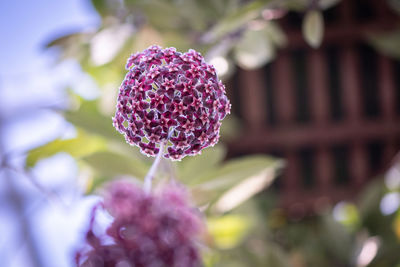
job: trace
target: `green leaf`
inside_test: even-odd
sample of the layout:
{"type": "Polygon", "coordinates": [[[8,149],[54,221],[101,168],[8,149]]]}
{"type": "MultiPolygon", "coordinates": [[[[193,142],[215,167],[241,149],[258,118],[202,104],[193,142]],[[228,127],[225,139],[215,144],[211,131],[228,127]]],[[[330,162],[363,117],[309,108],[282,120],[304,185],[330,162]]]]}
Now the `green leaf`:
{"type": "Polygon", "coordinates": [[[352,242],[352,238],[349,231],[342,225],[334,220],[331,215],[326,215],[321,218],[320,233],[322,244],[326,246],[330,253],[334,255],[335,257],[344,261],[348,259],[351,254],[352,242]]]}
{"type": "Polygon", "coordinates": [[[226,150],[223,146],[217,145],[217,146],[203,150],[201,154],[194,157],[185,157],[182,161],[177,163],[178,171],[178,178],[184,183],[193,179],[195,179],[204,173],[205,170],[209,171],[215,168],[224,158],[226,154],[226,150]]]}
{"type": "Polygon", "coordinates": [[[184,24],[182,18],[179,14],[179,8],[175,6],[167,1],[157,0],[140,0],[142,1],[137,1],[132,5],[132,9],[140,10],[141,13],[146,15],[146,18],[151,26],[155,27],[158,31],[166,31],[182,29],[186,24],[184,24]]]}
{"type": "Polygon", "coordinates": [[[143,179],[147,172],[149,167],[146,163],[134,157],[119,153],[108,151],[103,151],[94,153],[81,159],[91,166],[98,173],[102,176],[107,176],[111,178],[121,175],[130,175],[135,177],[139,179],[143,179]]]}
{"type": "Polygon", "coordinates": [[[275,55],[275,49],[273,45],[269,39],[264,26],[263,28],[254,30],[250,29],[246,30],[239,42],[238,42],[234,48],[234,55],[235,59],[239,66],[245,69],[256,69],[261,67],[273,59],[275,55]]]}
{"type": "Polygon", "coordinates": [[[83,133],[84,132],[80,132],[76,138],[68,139],[57,139],[46,144],[40,147],[34,149],[29,152],[26,161],[27,166],[31,167],[35,165],[39,160],[52,156],[60,152],[65,152],[76,158],[82,157],[103,149],[106,147],[104,140],[95,136],[88,135],[83,133]]]}
{"type": "Polygon", "coordinates": [[[286,254],[281,247],[271,242],[270,242],[267,247],[266,249],[267,251],[266,255],[262,258],[260,262],[260,266],[268,266],[281,267],[285,267],[294,266],[290,263],[289,259],[289,255],[286,254]]]}
{"type": "Polygon", "coordinates": [[[98,110],[97,101],[83,101],[79,109],[75,111],[68,111],[63,115],[67,120],[76,126],[81,128],[90,133],[102,136],[108,139],[115,140],[121,142],[125,142],[123,136],[116,131],[112,124],[112,117],[107,117],[99,113],[98,110]]]}
{"type": "MultiPolygon", "coordinates": [[[[229,161],[221,167],[215,170],[207,171],[197,178],[187,181],[188,186],[191,187],[193,197],[198,205],[203,205],[214,202],[222,196],[226,192],[230,189],[240,190],[235,186],[239,186],[243,182],[250,181],[250,186],[254,186],[257,188],[252,188],[241,198],[238,200],[244,201],[261,190],[264,185],[266,185],[271,174],[266,172],[273,172],[282,166],[282,162],[273,158],[266,156],[256,156],[249,156],[229,161]],[[250,192],[250,196],[246,194],[250,192]]],[[[228,208],[224,207],[225,210],[233,208],[240,203],[235,203],[235,205],[228,208]]]]}
{"type": "Polygon", "coordinates": [[[400,29],[397,29],[397,30],[381,34],[368,34],[367,38],[370,44],[376,48],[379,51],[385,55],[398,59],[400,59],[400,29]]]}
{"type": "Polygon", "coordinates": [[[228,161],[221,167],[216,170],[207,171],[197,178],[190,181],[189,180],[189,184],[193,186],[198,185],[202,186],[204,188],[211,188],[217,190],[221,189],[225,190],[246,178],[250,177],[261,172],[266,169],[272,168],[276,169],[282,166],[281,161],[274,158],[268,156],[258,155],[250,155],[228,161]]]}
{"type": "Polygon", "coordinates": [[[236,11],[229,14],[224,18],[221,19],[218,24],[217,24],[206,34],[204,38],[208,42],[214,42],[218,39],[238,29],[243,26],[248,22],[256,18],[260,15],[261,11],[266,5],[268,1],[258,0],[260,1],[253,1],[249,3],[244,6],[237,9],[236,11]]]}
{"type": "Polygon", "coordinates": [[[303,21],[302,29],[304,38],[309,45],[314,48],[318,48],[321,44],[323,39],[324,29],[324,24],[323,17],[321,12],[317,10],[312,10],[308,12],[307,13],[304,18],[303,21]]]}
{"type": "Polygon", "coordinates": [[[269,39],[273,44],[274,45],[278,47],[282,47],[286,46],[287,42],[287,38],[285,33],[282,30],[278,24],[272,21],[268,21],[265,26],[265,31],[269,39]]]}
{"type": "Polygon", "coordinates": [[[227,215],[219,217],[211,217],[207,219],[207,228],[209,232],[213,238],[215,243],[218,248],[223,249],[230,249],[239,245],[248,232],[251,227],[251,221],[247,217],[238,215],[227,215]]]}
{"type": "Polygon", "coordinates": [[[383,183],[382,179],[377,179],[370,182],[361,193],[358,200],[358,204],[359,210],[362,220],[366,220],[369,217],[374,216],[377,212],[380,216],[381,215],[379,206],[380,204],[381,198],[382,198],[384,194],[384,190],[383,183]]]}

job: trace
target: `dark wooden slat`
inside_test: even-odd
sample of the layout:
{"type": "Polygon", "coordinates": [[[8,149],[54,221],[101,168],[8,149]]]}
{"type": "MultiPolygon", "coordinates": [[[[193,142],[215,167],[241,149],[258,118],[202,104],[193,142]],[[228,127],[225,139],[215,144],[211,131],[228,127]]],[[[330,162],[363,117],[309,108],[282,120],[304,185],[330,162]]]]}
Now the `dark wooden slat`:
{"type": "Polygon", "coordinates": [[[349,187],[332,187],[329,192],[323,192],[318,189],[306,192],[295,192],[291,194],[285,194],[281,200],[281,206],[286,210],[291,211],[293,208],[300,207],[304,210],[301,211],[307,214],[313,214],[316,210],[320,210],[327,206],[330,203],[334,203],[339,201],[348,200],[354,200],[360,190],[355,188],[349,187]]]}
{"type": "Polygon", "coordinates": [[[384,119],[390,121],[394,120],[395,112],[395,91],[394,76],[391,61],[387,57],[383,56],[379,56],[379,80],[378,84],[380,85],[379,91],[380,95],[381,106],[383,111],[384,119]]]}
{"type": "Polygon", "coordinates": [[[254,146],[259,149],[264,148],[278,147],[289,148],[296,148],[313,145],[329,145],[333,144],[351,142],[359,140],[378,139],[386,138],[386,136],[400,136],[400,121],[393,122],[378,121],[371,121],[355,123],[351,122],[339,123],[322,126],[317,125],[313,127],[306,126],[292,126],[282,127],[256,132],[247,131],[239,138],[230,143],[230,147],[234,150],[242,150],[246,151],[246,149],[254,146]]]}
{"type": "Polygon", "coordinates": [[[341,52],[340,58],[342,83],[343,93],[343,100],[345,112],[345,117],[350,121],[354,123],[358,122],[361,118],[361,105],[360,82],[358,68],[358,64],[356,54],[354,48],[350,47],[345,47],[341,52]]]}
{"type": "Polygon", "coordinates": [[[278,60],[275,62],[275,66],[273,70],[274,80],[274,86],[276,94],[277,108],[277,116],[278,120],[282,125],[287,124],[293,122],[295,113],[295,104],[293,92],[292,76],[291,70],[290,59],[289,54],[285,53],[281,53],[278,60]]]}
{"type": "Polygon", "coordinates": [[[298,192],[300,189],[299,177],[300,169],[300,165],[298,156],[296,152],[290,149],[287,153],[285,158],[287,162],[286,163],[286,167],[285,169],[283,185],[284,185],[284,190],[287,194],[291,194],[293,192],[298,192]]]}
{"type": "Polygon", "coordinates": [[[323,54],[321,50],[312,50],[309,54],[307,62],[309,87],[310,91],[311,105],[312,114],[314,121],[318,124],[325,124],[328,122],[329,112],[329,106],[327,82],[327,74],[326,61],[323,54]]]}
{"type": "Polygon", "coordinates": [[[350,154],[351,152],[350,160],[351,162],[350,167],[350,171],[352,186],[355,188],[360,188],[364,183],[364,182],[368,180],[368,170],[366,153],[365,148],[365,144],[364,144],[360,142],[357,142],[352,144],[350,154]]]}
{"type": "Polygon", "coordinates": [[[333,181],[333,175],[334,171],[332,155],[331,155],[326,147],[320,147],[317,151],[315,168],[317,180],[317,188],[318,188],[323,192],[328,192],[331,188],[333,181]]]}
{"type": "Polygon", "coordinates": [[[247,126],[252,130],[256,130],[264,127],[266,119],[265,98],[263,75],[261,68],[257,70],[245,71],[241,71],[240,76],[241,93],[242,113],[246,122],[247,126]]]}

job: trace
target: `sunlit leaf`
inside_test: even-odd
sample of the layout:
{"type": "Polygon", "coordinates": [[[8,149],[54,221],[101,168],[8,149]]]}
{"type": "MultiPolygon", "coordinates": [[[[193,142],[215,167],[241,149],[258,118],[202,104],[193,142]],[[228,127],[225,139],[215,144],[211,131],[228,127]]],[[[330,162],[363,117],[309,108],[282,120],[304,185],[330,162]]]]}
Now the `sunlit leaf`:
{"type": "Polygon", "coordinates": [[[72,58],[80,62],[84,61],[88,54],[88,48],[86,45],[89,41],[92,35],[91,33],[79,32],[73,31],[73,32],[56,38],[44,44],[46,48],[52,48],[54,47],[61,48],[60,60],[72,58]]]}
{"type": "Polygon", "coordinates": [[[149,167],[146,163],[134,157],[119,153],[108,151],[102,151],[86,156],[81,159],[92,167],[93,167],[96,172],[103,176],[113,177],[121,175],[130,175],[135,177],[139,179],[143,179],[147,172],[149,167]]]}
{"type": "Polygon", "coordinates": [[[203,150],[201,154],[194,157],[185,157],[182,161],[177,163],[178,169],[178,176],[180,180],[184,182],[189,181],[196,178],[201,175],[206,170],[208,171],[214,169],[224,159],[226,152],[225,147],[216,145],[217,146],[203,150]]]}
{"type": "Polygon", "coordinates": [[[103,29],[94,35],[90,42],[90,55],[92,63],[96,66],[103,65],[113,60],[118,53],[132,34],[134,29],[130,24],[123,24],[119,25],[116,25],[103,29]]]}
{"type": "Polygon", "coordinates": [[[254,196],[261,191],[267,186],[271,184],[275,177],[275,170],[272,168],[268,168],[259,173],[249,177],[239,183],[230,189],[221,196],[219,198],[216,202],[214,206],[216,211],[221,212],[227,212],[235,208],[254,196]]]}
{"type": "Polygon", "coordinates": [[[150,26],[149,25],[145,25],[138,31],[134,37],[134,40],[132,52],[134,53],[138,51],[141,51],[147,48],[152,45],[155,45],[164,46],[164,43],[163,38],[160,33],[150,26]]]}
{"type": "Polygon", "coordinates": [[[273,44],[274,45],[278,47],[284,47],[287,43],[287,39],[286,35],[282,30],[278,24],[272,21],[269,21],[265,26],[265,31],[269,39],[273,44]]]}
{"type": "Polygon", "coordinates": [[[105,149],[105,144],[104,140],[95,136],[88,135],[83,133],[84,132],[79,132],[78,136],[74,138],[70,139],[57,139],[37,148],[34,149],[29,152],[26,161],[27,166],[31,167],[35,165],[39,160],[52,156],[60,152],[65,152],[76,158],[82,157],[93,153],[100,150],[105,149]]]}
{"type": "MultiPolygon", "coordinates": [[[[248,156],[237,159],[231,160],[226,163],[222,166],[214,170],[208,171],[204,171],[202,175],[195,179],[189,180],[186,182],[191,188],[195,201],[199,205],[209,204],[210,202],[214,202],[218,199],[228,190],[238,185],[247,179],[252,179],[256,175],[263,175],[262,172],[267,170],[273,172],[282,166],[282,162],[270,157],[264,156],[248,156]]],[[[259,192],[254,190],[250,192],[253,194],[259,192]]],[[[270,179],[269,173],[266,178],[270,179]]],[[[258,185],[263,183],[257,183],[258,185]]],[[[246,197],[243,201],[247,199],[246,197]]]]}
{"type": "Polygon", "coordinates": [[[252,176],[259,173],[264,170],[270,168],[280,168],[282,163],[274,158],[268,156],[256,155],[252,155],[250,156],[246,156],[228,161],[221,167],[216,170],[208,172],[205,170],[201,176],[200,175],[197,179],[193,179],[188,183],[193,186],[196,185],[200,185],[204,188],[212,188],[217,190],[222,189],[222,190],[227,189],[236,184],[244,179],[252,176]]]}
{"type": "Polygon", "coordinates": [[[321,12],[317,10],[312,10],[308,12],[307,12],[303,20],[302,29],[304,38],[309,45],[314,48],[318,48],[321,44],[323,39],[324,29],[324,24],[323,17],[321,12]]]}
{"type": "Polygon", "coordinates": [[[76,126],[81,128],[90,133],[102,136],[108,139],[117,140],[115,141],[125,142],[123,136],[116,131],[112,124],[112,120],[111,116],[107,117],[99,113],[97,104],[98,105],[97,101],[83,101],[79,109],[74,111],[67,111],[64,115],[67,120],[76,126]]]}
{"type": "Polygon", "coordinates": [[[261,67],[267,63],[272,60],[275,55],[275,49],[270,40],[264,27],[260,29],[249,29],[245,31],[242,37],[239,41],[234,48],[234,55],[235,59],[239,66],[245,69],[256,69],[261,67]]]}
{"type": "Polygon", "coordinates": [[[227,249],[232,248],[238,245],[242,240],[245,236],[248,231],[251,227],[251,221],[247,218],[243,216],[237,215],[226,215],[221,217],[212,217],[207,219],[207,223],[208,229],[214,240],[217,247],[223,249],[227,249]]]}

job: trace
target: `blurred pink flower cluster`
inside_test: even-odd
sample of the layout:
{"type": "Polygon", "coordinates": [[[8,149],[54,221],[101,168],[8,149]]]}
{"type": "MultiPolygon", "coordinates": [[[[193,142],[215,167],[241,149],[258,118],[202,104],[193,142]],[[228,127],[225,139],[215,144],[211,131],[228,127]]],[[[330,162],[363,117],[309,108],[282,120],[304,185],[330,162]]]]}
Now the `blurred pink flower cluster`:
{"type": "Polygon", "coordinates": [[[127,182],[114,182],[108,189],[104,204],[105,209],[115,218],[103,236],[96,236],[94,230],[95,212],[93,213],[91,225],[86,235],[86,240],[88,247],[77,254],[77,265],[81,267],[95,266],[110,267],[196,267],[201,266],[201,260],[196,246],[195,241],[203,229],[203,223],[199,213],[189,205],[186,193],[183,187],[169,184],[156,194],[149,194],[127,182]]]}

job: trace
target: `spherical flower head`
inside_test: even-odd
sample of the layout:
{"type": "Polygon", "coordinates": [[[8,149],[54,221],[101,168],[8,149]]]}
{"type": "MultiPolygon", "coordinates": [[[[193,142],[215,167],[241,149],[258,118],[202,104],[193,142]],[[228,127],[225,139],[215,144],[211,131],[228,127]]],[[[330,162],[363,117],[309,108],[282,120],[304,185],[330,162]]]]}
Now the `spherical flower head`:
{"type": "Polygon", "coordinates": [[[209,146],[214,146],[218,141],[221,122],[230,111],[230,104],[225,93],[225,87],[218,78],[214,67],[206,63],[204,59],[198,52],[191,50],[185,53],[177,52],[175,48],[169,48],[163,49],[158,46],[152,46],[142,52],[134,54],[128,59],[127,68],[128,72],[120,87],[115,115],[113,123],[117,130],[124,135],[127,143],[140,147],[141,152],[149,156],[155,156],[159,151],[161,142],[167,150],[162,152],[164,157],[174,160],[179,160],[186,156],[199,154],[201,150],[209,146]]]}
{"type": "Polygon", "coordinates": [[[202,267],[200,256],[195,241],[203,229],[203,224],[198,212],[189,205],[187,195],[183,187],[176,185],[168,185],[156,194],[147,194],[141,189],[125,182],[116,182],[109,187],[108,194],[105,199],[104,206],[114,219],[111,225],[107,229],[104,237],[95,236],[92,225],[86,236],[89,249],[79,252],[77,258],[78,267],[94,266],[115,267],[132,267],[136,266],[149,267],[202,267]],[[108,238],[109,242],[103,242],[108,238]]]}

